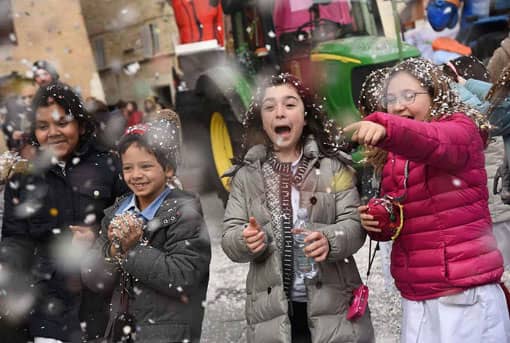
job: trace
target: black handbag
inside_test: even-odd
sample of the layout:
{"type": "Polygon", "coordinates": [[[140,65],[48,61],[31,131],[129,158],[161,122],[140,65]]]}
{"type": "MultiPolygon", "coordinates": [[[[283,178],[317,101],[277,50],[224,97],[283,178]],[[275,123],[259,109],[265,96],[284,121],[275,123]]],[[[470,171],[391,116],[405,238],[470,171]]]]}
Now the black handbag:
{"type": "Polygon", "coordinates": [[[121,277],[120,311],[115,318],[112,327],[112,341],[115,343],[134,343],[136,340],[136,321],[134,316],[129,311],[129,287],[131,283],[131,276],[127,273],[123,271],[121,277]]]}

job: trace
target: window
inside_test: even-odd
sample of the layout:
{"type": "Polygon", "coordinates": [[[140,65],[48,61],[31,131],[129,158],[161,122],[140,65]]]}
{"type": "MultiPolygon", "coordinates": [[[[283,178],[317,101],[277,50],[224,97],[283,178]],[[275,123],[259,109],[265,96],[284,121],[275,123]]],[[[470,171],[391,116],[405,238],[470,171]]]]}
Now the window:
{"type": "Polygon", "coordinates": [[[156,24],[149,24],[143,27],[143,51],[145,57],[151,57],[160,52],[160,48],[159,35],[159,29],[156,24]]]}
{"type": "Polygon", "coordinates": [[[104,45],[104,39],[102,38],[97,38],[93,40],[93,48],[95,59],[97,66],[98,70],[106,67],[106,61],[104,45]]]}
{"type": "Polygon", "coordinates": [[[12,16],[11,7],[11,0],[0,0],[0,45],[17,44],[12,16]]]}
{"type": "Polygon", "coordinates": [[[159,53],[160,49],[159,34],[159,29],[157,25],[158,24],[149,24],[150,31],[152,43],[152,51],[154,55],[158,53],[159,53]]]}

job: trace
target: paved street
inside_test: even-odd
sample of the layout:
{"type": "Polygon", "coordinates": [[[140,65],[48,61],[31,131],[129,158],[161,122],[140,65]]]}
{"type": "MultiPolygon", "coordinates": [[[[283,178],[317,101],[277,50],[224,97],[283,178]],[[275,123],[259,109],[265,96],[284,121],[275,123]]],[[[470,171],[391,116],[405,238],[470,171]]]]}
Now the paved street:
{"type": "MultiPolygon", "coordinates": [[[[240,264],[231,262],[223,252],[220,245],[223,210],[222,202],[213,193],[200,196],[212,243],[212,258],[210,270],[210,278],[202,337],[202,343],[246,343],[245,334],[244,308],[245,290],[245,279],[249,264],[240,264]]],[[[375,259],[368,284],[370,289],[369,302],[377,343],[399,343],[400,321],[401,312],[399,296],[391,286],[392,282],[385,282],[382,270],[383,249],[380,250],[375,259]]],[[[368,241],[355,256],[356,261],[363,280],[366,281],[366,272],[368,264],[368,241]]],[[[506,272],[504,276],[505,283],[509,286],[510,273],[506,272]]]]}

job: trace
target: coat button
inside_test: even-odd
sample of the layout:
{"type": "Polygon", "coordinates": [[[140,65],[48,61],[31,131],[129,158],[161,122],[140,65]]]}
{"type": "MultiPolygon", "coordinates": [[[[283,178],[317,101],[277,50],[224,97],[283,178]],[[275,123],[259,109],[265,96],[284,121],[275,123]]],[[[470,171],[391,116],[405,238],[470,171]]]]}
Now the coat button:
{"type": "Polygon", "coordinates": [[[310,199],[310,203],[313,205],[315,205],[317,202],[317,198],[314,196],[313,195],[310,199]]]}
{"type": "Polygon", "coordinates": [[[316,284],[316,288],[319,289],[322,287],[322,282],[320,281],[319,280],[316,284]]]}

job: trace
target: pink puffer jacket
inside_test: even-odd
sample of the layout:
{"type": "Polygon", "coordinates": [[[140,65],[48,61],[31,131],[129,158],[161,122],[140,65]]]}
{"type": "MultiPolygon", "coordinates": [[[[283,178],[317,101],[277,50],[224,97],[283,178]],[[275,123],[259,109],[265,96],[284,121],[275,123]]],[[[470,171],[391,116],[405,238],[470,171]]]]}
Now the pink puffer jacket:
{"type": "Polygon", "coordinates": [[[389,152],[387,161],[383,168],[381,189],[383,194],[401,196],[404,192],[404,168],[406,159],[410,161],[406,197],[404,201],[404,226],[400,235],[394,242],[391,257],[391,272],[403,297],[410,300],[424,300],[457,293],[467,288],[500,281],[503,270],[503,261],[492,232],[491,220],[488,207],[487,175],[484,166],[484,144],[477,127],[469,117],[460,113],[431,122],[421,122],[377,111],[364,119],[384,125],[388,134],[379,147],[389,152]]]}

